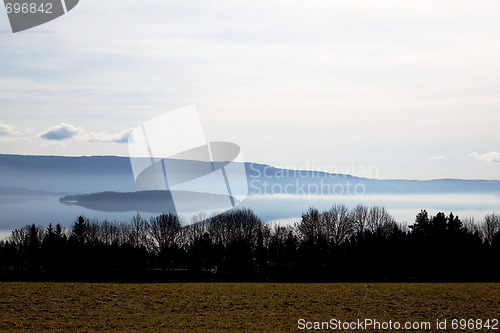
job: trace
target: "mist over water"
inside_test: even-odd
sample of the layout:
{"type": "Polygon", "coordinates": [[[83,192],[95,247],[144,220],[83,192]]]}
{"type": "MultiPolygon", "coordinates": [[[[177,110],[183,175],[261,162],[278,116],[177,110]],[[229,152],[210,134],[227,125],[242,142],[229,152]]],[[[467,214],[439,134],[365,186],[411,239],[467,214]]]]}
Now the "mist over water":
{"type": "MultiPolygon", "coordinates": [[[[277,195],[273,196],[250,196],[238,206],[252,209],[265,223],[278,220],[287,223],[300,220],[301,214],[311,206],[324,211],[334,204],[344,204],[350,208],[354,207],[358,204],[369,206],[385,206],[397,221],[412,224],[416,215],[421,209],[425,209],[431,214],[435,214],[440,211],[447,213],[452,212],[461,218],[472,217],[479,221],[487,214],[494,212],[500,212],[500,198],[490,195],[373,195],[351,196],[307,196],[277,195]]],[[[0,199],[0,237],[10,234],[13,229],[34,223],[38,225],[46,226],[50,223],[55,224],[59,223],[64,227],[70,227],[77,217],[82,214],[86,217],[91,219],[127,222],[137,213],[148,219],[161,213],[135,211],[111,212],[93,210],[75,205],[66,205],[59,202],[60,196],[50,195],[14,196],[2,195],[0,199]]]]}
{"type": "Polygon", "coordinates": [[[259,196],[251,197],[244,201],[243,205],[247,204],[251,208],[265,221],[295,218],[300,219],[301,213],[306,211],[310,207],[314,207],[320,210],[326,210],[336,203],[343,204],[350,208],[354,208],[358,204],[369,206],[385,206],[398,222],[406,222],[410,224],[414,222],[415,216],[422,209],[426,209],[431,215],[441,211],[447,213],[452,212],[462,218],[473,217],[477,220],[481,219],[487,214],[500,211],[500,198],[489,195],[364,195],[362,196],[317,196],[313,197],[303,196],[259,196]]]}

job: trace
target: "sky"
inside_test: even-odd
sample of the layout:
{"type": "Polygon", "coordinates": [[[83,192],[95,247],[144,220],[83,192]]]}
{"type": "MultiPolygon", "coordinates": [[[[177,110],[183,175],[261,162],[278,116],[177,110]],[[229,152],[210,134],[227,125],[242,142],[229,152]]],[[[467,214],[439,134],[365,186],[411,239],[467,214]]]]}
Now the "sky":
{"type": "Polygon", "coordinates": [[[256,0],[248,1],[82,0],[73,10],[56,20],[24,32],[12,34],[5,10],[0,9],[0,153],[73,156],[88,155],[128,156],[127,137],[131,129],[162,113],[192,104],[197,106],[208,141],[231,141],[240,145],[245,160],[283,167],[339,172],[374,178],[432,179],[439,178],[500,179],[500,1],[382,1],[256,0]]]}

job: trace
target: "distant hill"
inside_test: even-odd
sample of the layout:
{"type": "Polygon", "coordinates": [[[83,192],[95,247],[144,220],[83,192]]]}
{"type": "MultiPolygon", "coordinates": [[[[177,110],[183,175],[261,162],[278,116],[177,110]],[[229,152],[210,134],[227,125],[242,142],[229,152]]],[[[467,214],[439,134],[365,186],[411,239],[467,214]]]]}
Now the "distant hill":
{"type": "Polygon", "coordinates": [[[33,190],[50,192],[81,193],[86,193],[102,191],[137,191],[141,189],[135,185],[129,158],[108,156],[76,157],[44,156],[4,155],[0,155],[0,186],[22,188],[33,190]]]}
{"type": "MultiPolygon", "coordinates": [[[[474,193],[495,195],[500,193],[500,180],[477,180],[441,179],[420,181],[412,180],[383,180],[355,177],[350,175],[311,171],[282,169],[263,164],[246,162],[245,166],[248,178],[249,195],[266,194],[313,195],[392,194],[470,194],[474,193]]],[[[79,157],[4,155],[0,155],[0,186],[4,189],[2,193],[8,188],[23,188],[27,191],[36,191],[79,194],[111,191],[116,192],[136,192],[145,190],[140,188],[135,184],[129,159],[125,157],[103,156],[79,157]]],[[[166,163],[191,163],[191,161],[171,160],[166,163]]]]}
{"type": "Polygon", "coordinates": [[[351,195],[357,192],[364,192],[364,194],[464,194],[468,193],[495,194],[500,190],[500,180],[473,180],[451,179],[419,180],[402,180],[398,179],[384,180],[357,177],[345,174],[337,174],[314,171],[294,170],[275,168],[264,164],[246,163],[250,194],[273,194],[272,187],[288,189],[285,194],[308,194],[306,189],[311,189],[309,194],[328,195],[351,195]],[[268,185],[264,187],[264,181],[267,181],[268,185]]]}
{"type": "Polygon", "coordinates": [[[44,195],[62,195],[65,193],[57,193],[44,191],[36,190],[30,190],[25,188],[19,187],[6,187],[0,186],[0,195],[21,196],[31,195],[35,196],[44,195]]]}

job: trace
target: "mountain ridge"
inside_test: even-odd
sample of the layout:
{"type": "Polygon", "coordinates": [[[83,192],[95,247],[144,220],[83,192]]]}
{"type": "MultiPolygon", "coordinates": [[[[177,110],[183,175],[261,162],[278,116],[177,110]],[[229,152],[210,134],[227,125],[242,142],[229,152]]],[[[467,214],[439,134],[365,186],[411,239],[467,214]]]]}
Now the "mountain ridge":
{"type": "MultiPolygon", "coordinates": [[[[320,194],[349,195],[348,190],[357,187],[364,194],[401,194],[482,193],[496,195],[500,193],[500,180],[476,179],[456,179],[450,178],[423,180],[391,179],[378,179],[359,177],[347,174],[311,170],[289,169],[280,168],[261,163],[245,162],[249,191],[249,195],[268,194],[320,194]],[[312,193],[314,191],[322,193],[312,193]]],[[[79,157],[57,156],[0,154],[0,187],[7,188],[22,188],[32,191],[40,191],[72,194],[101,192],[105,191],[128,192],[143,191],[135,183],[129,158],[114,156],[83,156],[79,157]]],[[[176,164],[191,161],[175,160],[176,164]]]]}

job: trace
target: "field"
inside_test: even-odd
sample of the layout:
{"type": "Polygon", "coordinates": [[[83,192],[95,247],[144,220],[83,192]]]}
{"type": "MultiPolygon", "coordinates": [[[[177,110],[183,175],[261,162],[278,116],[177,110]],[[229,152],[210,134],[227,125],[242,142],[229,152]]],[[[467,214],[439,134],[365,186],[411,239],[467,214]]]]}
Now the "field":
{"type": "Polygon", "coordinates": [[[379,321],[429,321],[433,324],[431,331],[435,331],[436,319],[447,319],[448,329],[452,319],[499,319],[500,305],[500,284],[273,284],[227,283],[131,284],[52,283],[0,283],[0,331],[67,331],[71,330],[98,331],[166,330],[173,331],[298,331],[298,320],[302,318],[311,322],[335,319],[352,321],[369,318],[379,321]]]}

